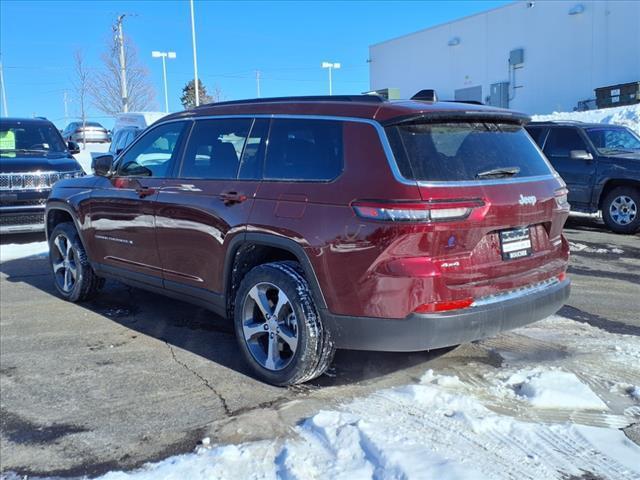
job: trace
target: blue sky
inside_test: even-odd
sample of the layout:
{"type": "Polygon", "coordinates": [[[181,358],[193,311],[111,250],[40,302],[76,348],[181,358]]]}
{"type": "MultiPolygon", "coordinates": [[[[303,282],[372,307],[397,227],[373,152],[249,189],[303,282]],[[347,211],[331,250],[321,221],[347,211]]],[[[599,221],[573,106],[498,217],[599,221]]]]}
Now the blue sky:
{"type": "MultiPolygon", "coordinates": [[[[454,1],[400,2],[372,1],[335,2],[220,2],[195,0],[199,74],[207,89],[220,88],[225,100],[256,97],[255,70],[261,70],[261,96],[326,94],[328,89],[327,71],[319,68],[323,60],[342,62],[342,69],[334,72],[334,94],[359,93],[368,89],[369,79],[367,60],[369,45],[408,33],[503,5],[505,1],[454,1]]],[[[0,5],[0,49],[4,71],[9,113],[13,116],[45,116],[64,126],[64,90],[69,91],[69,116],[78,115],[77,102],[73,102],[73,52],[81,47],[90,67],[100,67],[100,56],[112,37],[111,26],[119,13],[135,14],[125,20],[125,32],[136,44],[141,59],[148,69],[157,97],[157,109],[163,109],[162,69],[160,60],[151,58],[151,50],[176,51],[177,59],[168,61],[169,108],[173,111],[182,110],[179,99],[182,87],[193,75],[189,1],[31,1],[1,0],[0,5]]],[[[90,106],[89,115],[98,117],[104,115],[90,106]]],[[[112,123],[104,118],[105,126],[112,123]]]]}

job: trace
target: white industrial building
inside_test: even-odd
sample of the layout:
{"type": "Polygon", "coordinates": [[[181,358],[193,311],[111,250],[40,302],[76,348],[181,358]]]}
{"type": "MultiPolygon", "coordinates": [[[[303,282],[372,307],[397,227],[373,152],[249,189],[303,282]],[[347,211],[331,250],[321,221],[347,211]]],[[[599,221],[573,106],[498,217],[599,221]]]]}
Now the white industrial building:
{"type": "Polygon", "coordinates": [[[594,99],[594,88],[640,81],[640,1],[518,1],[511,4],[370,46],[370,90],[397,88],[402,98],[407,98],[422,89],[435,89],[440,99],[474,100],[531,113],[546,113],[554,111],[570,111],[576,108],[579,102],[594,99]]]}

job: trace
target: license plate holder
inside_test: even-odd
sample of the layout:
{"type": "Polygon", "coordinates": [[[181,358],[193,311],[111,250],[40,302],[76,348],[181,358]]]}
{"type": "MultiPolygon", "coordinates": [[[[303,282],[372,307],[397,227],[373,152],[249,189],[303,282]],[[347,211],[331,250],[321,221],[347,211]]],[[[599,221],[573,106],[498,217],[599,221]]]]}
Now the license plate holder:
{"type": "Polygon", "coordinates": [[[532,247],[529,227],[522,227],[518,228],[505,230],[499,232],[502,258],[505,261],[518,259],[530,256],[532,253],[532,247]]]}

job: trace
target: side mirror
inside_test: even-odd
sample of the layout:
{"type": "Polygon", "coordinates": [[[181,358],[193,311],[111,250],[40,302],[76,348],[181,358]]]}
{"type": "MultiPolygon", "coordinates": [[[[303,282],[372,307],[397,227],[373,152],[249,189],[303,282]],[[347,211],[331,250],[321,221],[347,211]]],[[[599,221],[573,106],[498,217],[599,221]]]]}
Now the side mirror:
{"type": "Polygon", "coordinates": [[[80,149],[79,145],[75,142],[71,141],[69,141],[67,145],[68,149],[71,154],[78,154],[80,153],[80,149]]]}
{"type": "Polygon", "coordinates": [[[593,160],[593,155],[585,150],[571,150],[570,153],[570,157],[571,159],[580,160],[586,160],[588,161],[593,160]]]}
{"type": "Polygon", "coordinates": [[[95,174],[99,176],[108,176],[111,171],[113,165],[114,157],[108,154],[98,156],[94,159],[93,166],[95,174]]]}

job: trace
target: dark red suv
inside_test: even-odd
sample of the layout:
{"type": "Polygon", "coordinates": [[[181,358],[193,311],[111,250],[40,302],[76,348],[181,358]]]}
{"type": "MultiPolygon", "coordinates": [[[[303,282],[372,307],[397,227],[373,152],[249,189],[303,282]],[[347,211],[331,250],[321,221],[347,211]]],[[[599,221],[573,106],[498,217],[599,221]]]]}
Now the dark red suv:
{"type": "Polygon", "coordinates": [[[51,262],[57,290],[69,301],[82,301],[95,294],[106,277],[198,304],[233,320],[242,354],[260,378],[279,386],[303,382],[324,373],[336,348],[391,351],[420,351],[459,344],[537,321],[557,311],[569,295],[569,281],[565,276],[569,254],[562,230],[569,211],[566,187],[523,128],[528,117],[509,111],[467,104],[414,101],[389,102],[373,96],[287,98],[217,103],[165,117],[146,131],[118,157],[97,157],[94,176],[57,182],[47,203],[46,216],[51,262]]]}

